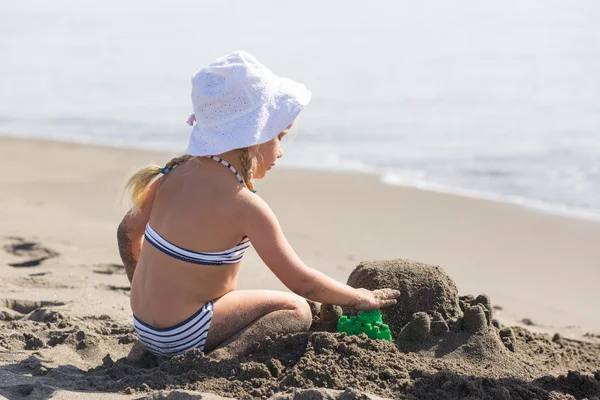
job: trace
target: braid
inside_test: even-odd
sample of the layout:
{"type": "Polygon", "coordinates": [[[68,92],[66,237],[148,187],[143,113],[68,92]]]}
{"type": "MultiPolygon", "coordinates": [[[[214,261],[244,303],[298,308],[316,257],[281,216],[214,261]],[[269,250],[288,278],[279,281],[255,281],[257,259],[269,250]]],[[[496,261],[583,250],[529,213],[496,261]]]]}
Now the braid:
{"type": "Polygon", "coordinates": [[[246,184],[249,190],[254,191],[254,188],[252,180],[252,173],[255,168],[256,164],[256,158],[251,155],[249,147],[245,147],[247,148],[238,149],[238,154],[241,166],[241,169],[240,173],[246,184]]]}
{"type": "Polygon", "coordinates": [[[174,158],[165,165],[168,168],[172,170],[173,169],[179,165],[193,158],[193,156],[189,155],[186,154],[179,157],[174,158]]]}

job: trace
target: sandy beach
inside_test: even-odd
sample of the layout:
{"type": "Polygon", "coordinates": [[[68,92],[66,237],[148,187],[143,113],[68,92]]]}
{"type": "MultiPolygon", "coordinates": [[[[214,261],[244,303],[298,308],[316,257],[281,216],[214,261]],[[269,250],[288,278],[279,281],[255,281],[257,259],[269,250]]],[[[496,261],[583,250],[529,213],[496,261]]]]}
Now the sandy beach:
{"type": "MultiPolygon", "coordinates": [[[[358,262],[369,260],[408,259],[439,266],[455,281],[460,295],[488,295],[494,304],[494,315],[503,326],[513,326],[523,343],[536,339],[550,358],[555,352],[551,338],[556,332],[576,350],[569,362],[551,364],[540,374],[558,376],[576,367],[587,377],[600,369],[600,313],[596,312],[600,301],[600,256],[597,245],[600,238],[600,223],[543,214],[508,204],[385,185],[371,175],[279,169],[257,184],[258,193],[272,206],[292,246],[307,264],[345,283],[358,262]]],[[[151,161],[162,165],[175,154],[7,138],[0,139],[0,241],[0,397],[14,398],[81,398],[69,378],[77,380],[89,369],[112,368],[114,363],[128,354],[133,342],[127,280],[116,248],[116,228],[126,208],[121,199],[123,183],[131,172],[151,161]],[[55,387],[43,380],[54,372],[64,380],[55,380],[55,387]]],[[[249,252],[240,271],[239,289],[285,289],[254,252],[249,252]]],[[[151,393],[154,389],[132,391],[118,385],[107,385],[105,394],[98,383],[94,389],[88,387],[86,398],[141,398],[138,392],[151,393]]],[[[532,381],[537,372],[529,371],[522,379],[532,381]]],[[[402,397],[391,389],[378,395],[402,397]]],[[[372,392],[374,386],[348,386],[372,392]]],[[[600,384],[591,378],[591,391],[600,384]]],[[[174,383],[168,389],[186,388],[174,383]]],[[[582,399],[572,392],[563,395],[582,399]]],[[[356,345],[367,348],[367,340],[356,345]]]]}

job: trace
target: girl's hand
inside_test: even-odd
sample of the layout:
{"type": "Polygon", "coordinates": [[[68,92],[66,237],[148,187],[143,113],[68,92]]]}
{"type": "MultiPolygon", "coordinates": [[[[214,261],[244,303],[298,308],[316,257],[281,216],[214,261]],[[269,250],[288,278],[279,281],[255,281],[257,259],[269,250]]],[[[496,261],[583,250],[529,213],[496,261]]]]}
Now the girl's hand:
{"type": "Polygon", "coordinates": [[[363,288],[356,289],[359,293],[359,300],[351,306],[357,310],[372,310],[396,304],[397,302],[396,298],[400,296],[400,291],[388,288],[375,290],[371,291],[363,288]]]}

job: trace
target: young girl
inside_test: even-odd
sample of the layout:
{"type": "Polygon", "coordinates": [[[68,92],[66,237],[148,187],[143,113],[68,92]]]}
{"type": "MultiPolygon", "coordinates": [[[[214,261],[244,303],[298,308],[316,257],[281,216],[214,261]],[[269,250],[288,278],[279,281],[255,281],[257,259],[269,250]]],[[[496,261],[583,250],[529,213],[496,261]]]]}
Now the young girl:
{"type": "Polygon", "coordinates": [[[186,154],[167,163],[165,167],[153,166],[141,170],[131,177],[127,186],[132,192],[133,206],[118,227],[119,250],[131,283],[131,305],[134,316],[134,328],[141,343],[155,355],[175,355],[195,347],[218,358],[228,358],[247,354],[256,341],[269,335],[307,331],[311,325],[312,315],[306,299],[368,310],[395,304],[399,291],[385,289],[372,291],[352,288],[306,266],[297,256],[286,239],[271,208],[254,192],[253,180],[263,178],[281,156],[280,143],[301,111],[309,102],[311,94],[303,85],[275,75],[247,52],[236,52],[215,60],[192,78],[192,100],[195,112],[187,122],[194,125],[186,154]],[[251,243],[265,263],[292,293],[266,290],[236,290],[236,282],[243,255],[251,243]]]}

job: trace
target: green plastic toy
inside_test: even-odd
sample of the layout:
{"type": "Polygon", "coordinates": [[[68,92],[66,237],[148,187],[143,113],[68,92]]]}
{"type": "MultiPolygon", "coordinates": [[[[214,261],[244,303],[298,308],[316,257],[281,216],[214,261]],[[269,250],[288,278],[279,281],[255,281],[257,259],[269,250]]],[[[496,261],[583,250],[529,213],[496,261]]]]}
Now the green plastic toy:
{"type": "Polygon", "coordinates": [[[338,320],[337,328],[337,332],[344,332],[348,335],[358,335],[364,332],[370,339],[378,339],[392,341],[391,332],[388,325],[383,324],[382,318],[380,310],[373,310],[371,311],[359,311],[357,316],[353,316],[349,317],[344,315],[338,320]]]}

